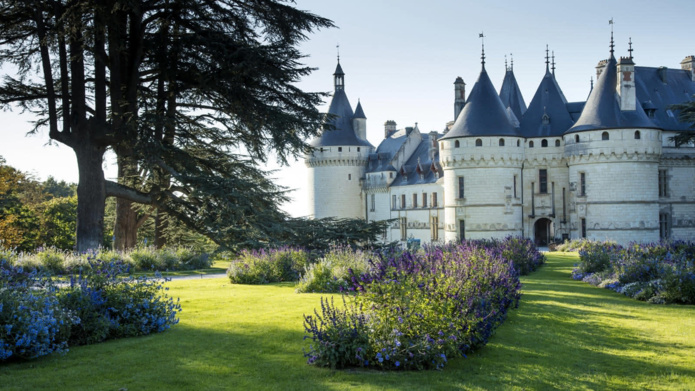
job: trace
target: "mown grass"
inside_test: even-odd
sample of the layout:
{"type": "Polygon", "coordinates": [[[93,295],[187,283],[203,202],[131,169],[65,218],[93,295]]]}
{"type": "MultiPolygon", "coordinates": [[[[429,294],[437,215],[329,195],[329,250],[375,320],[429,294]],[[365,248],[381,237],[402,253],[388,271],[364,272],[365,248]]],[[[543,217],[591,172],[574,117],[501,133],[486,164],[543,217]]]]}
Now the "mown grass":
{"type": "Polygon", "coordinates": [[[466,358],[455,358],[442,372],[384,372],[365,370],[333,371],[306,365],[301,353],[303,342],[302,314],[312,312],[319,301],[319,294],[295,294],[292,284],[261,286],[229,285],[227,278],[172,281],[170,293],[182,299],[181,323],[168,332],[146,337],[112,341],[98,345],[73,348],[66,356],[48,357],[30,362],[0,364],[0,389],[107,389],[118,390],[221,389],[335,390],[348,389],[440,389],[444,390],[533,389],[695,389],[695,306],[650,305],[568,278],[577,254],[549,254],[548,263],[537,272],[521,279],[524,284],[522,302],[484,348],[466,358]]]}

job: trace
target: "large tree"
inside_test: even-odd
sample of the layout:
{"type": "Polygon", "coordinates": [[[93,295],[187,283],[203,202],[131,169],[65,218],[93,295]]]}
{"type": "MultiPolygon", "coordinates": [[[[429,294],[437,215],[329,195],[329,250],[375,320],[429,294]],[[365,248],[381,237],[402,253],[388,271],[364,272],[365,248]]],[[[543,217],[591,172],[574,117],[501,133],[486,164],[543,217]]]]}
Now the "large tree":
{"type": "Polygon", "coordinates": [[[243,244],[266,240],[286,217],[277,207],[286,198],[283,190],[272,183],[259,165],[267,160],[269,150],[275,151],[281,162],[310,150],[305,141],[320,129],[321,115],[316,108],[323,95],[301,91],[295,83],[313,70],[300,63],[303,57],[296,46],[314,29],[333,26],[331,21],[293,7],[282,0],[50,0],[36,1],[0,1],[0,62],[10,71],[0,87],[0,103],[18,105],[36,116],[34,131],[47,126],[51,139],[69,146],[75,152],[79,170],[77,236],[77,249],[81,251],[100,245],[103,237],[104,202],[107,196],[149,205],[203,233],[220,244],[243,244]],[[120,178],[117,183],[105,180],[101,164],[107,148],[118,154],[120,178]]]}
{"type": "MultiPolygon", "coordinates": [[[[691,101],[689,102],[685,102],[680,104],[672,105],[670,109],[677,111],[679,121],[690,124],[692,129],[695,129],[695,102],[691,101]]],[[[675,142],[677,147],[694,142],[695,140],[695,130],[681,132],[671,139],[675,142]]]]}

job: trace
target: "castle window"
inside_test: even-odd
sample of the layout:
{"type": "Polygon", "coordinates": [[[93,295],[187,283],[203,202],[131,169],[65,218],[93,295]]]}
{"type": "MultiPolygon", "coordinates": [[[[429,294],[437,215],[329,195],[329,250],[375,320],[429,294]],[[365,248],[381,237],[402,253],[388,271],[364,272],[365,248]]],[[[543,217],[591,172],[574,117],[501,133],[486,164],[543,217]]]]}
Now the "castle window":
{"type": "Polygon", "coordinates": [[[505,142],[504,139],[500,138],[499,141],[499,146],[505,146],[505,142]]]}
{"type": "Polygon", "coordinates": [[[659,170],[658,175],[658,179],[659,197],[667,197],[669,196],[668,191],[668,181],[667,170],[659,170]]]}
{"type": "Polygon", "coordinates": [[[400,220],[400,224],[401,238],[402,241],[406,241],[407,239],[407,219],[404,217],[403,216],[400,220]]]}
{"type": "Polygon", "coordinates": [[[579,195],[582,196],[586,196],[586,176],[584,172],[580,173],[580,187],[579,191],[580,191],[579,195]]]}
{"type": "Polygon", "coordinates": [[[320,149],[320,152],[324,152],[324,148],[322,146],[320,149]]]}
{"type": "Polygon", "coordinates": [[[464,239],[465,241],[465,220],[459,220],[459,240],[463,241],[464,239]]]}
{"type": "Polygon", "coordinates": [[[338,147],[338,152],[342,152],[342,147],[338,147]]]}
{"type": "Polygon", "coordinates": [[[351,180],[351,174],[348,174],[348,180],[351,180]]]}
{"type": "Polygon", "coordinates": [[[555,145],[556,147],[560,147],[561,145],[561,143],[559,139],[555,140],[555,145]]]}
{"type": "Polygon", "coordinates": [[[602,140],[609,140],[609,133],[607,132],[603,132],[602,135],[602,140]]]}
{"type": "Polygon", "coordinates": [[[375,210],[375,203],[376,205],[375,198],[375,194],[371,194],[371,211],[374,212],[375,210]]]}
{"type": "Polygon", "coordinates": [[[585,218],[581,218],[581,238],[585,238],[587,237],[586,220],[585,218]]]}
{"type": "Polygon", "coordinates": [[[521,146],[520,145],[520,140],[517,140],[517,147],[521,146]]]}
{"type": "Polygon", "coordinates": [[[579,143],[580,140],[579,135],[575,135],[575,142],[578,143],[579,143]]]}
{"type": "Polygon", "coordinates": [[[427,208],[427,193],[422,193],[422,206],[423,208],[427,208]]]}
{"type": "Polygon", "coordinates": [[[478,147],[482,146],[482,140],[480,139],[476,139],[475,146],[478,147]]]}
{"type": "Polygon", "coordinates": [[[459,199],[463,199],[464,197],[464,177],[460,176],[458,178],[458,197],[459,199]]]}
{"type": "Polygon", "coordinates": [[[660,238],[663,239],[668,239],[670,235],[669,228],[668,219],[669,221],[669,215],[665,213],[660,213],[659,216],[659,220],[660,238]]]}
{"type": "Polygon", "coordinates": [[[533,148],[534,147],[534,143],[533,141],[529,141],[529,148],[533,148]]]}
{"type": "Polygon", "coordinates": [[[417,194],[413,193],[412,196],[412,208],[417,208],[417,194]]]}
{"type": "Polygon", "coordinates": [[[639,130],[636,130],[634,134],[634,139],[641,139],[641,134],[639,130]]]}
{"type": "Polygon", "coordinates": [[[455,148],[459,148],[460,146],[460,141],[458,140],[456,140],[454,144],[455,148]]]}
{"type": "Polygon", "coordinates": [[[391,178],[392,180],[393,176],[393,172],[390,172],[389,174],[389,178],[391,178]]]}
{"type": "Polygon", "coordinates": [[[548,143],[547,139],[543,139],[541,145],[541,147],[548,147],[548,143]]]}
{"type": "Polygon", "coordinates": [[[513,197],[516,198],[517,198],[517,177],[515,174],[513,177],[513,197]]]}
{"type": "Polygon", "coordinates": [[[392,210],[398,209],[397,208],[397,197],[396,195],[392,195],[392,206],[391,204],[392,210]]]}
{"type": "Polygon", "coordinates": [[[540,169],[539,172],[539,193],[543,194],[547,194],[548,190],[547,181],[547,169],[540,169]]]}
{"type": "Polygon", "coordinates": [[[407,195],[403,194],[401,196],[401,209],[405,209],[406,207],[406,196],[407,195]]]}
{"type": "Polygon", "coordinates": [[[357,147],[357,152],[360,152],[361,149],[359,148],[361,147],[357,147]]]}
{"type": "Polygon", "coordinates": [[[432,194],[432,207],[437,207],[438,205],[437,193],[435,192],[433,193],[432,194]]]}
{"type": "Polygon", "coordinates": [[[433,241],[437,241],[438,239],[438,217],[436,216],[432,216],[430,225],[431,231],[431,240],[433,241]]]}

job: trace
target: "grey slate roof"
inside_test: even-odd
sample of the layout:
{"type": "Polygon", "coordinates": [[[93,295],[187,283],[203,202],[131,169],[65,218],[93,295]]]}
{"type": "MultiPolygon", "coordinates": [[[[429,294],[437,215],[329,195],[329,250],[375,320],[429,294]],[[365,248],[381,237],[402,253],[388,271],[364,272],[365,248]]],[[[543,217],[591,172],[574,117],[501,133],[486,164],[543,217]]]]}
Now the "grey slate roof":
{"type": "Polygon", "coordinates": [[[392,171],[397,169],[391,165],[391,161],[402,146],[407,140],[407,135],[404,129],[396,132],[382,141],[377,148],[376,152],[370,154],[367,168],[367,172],[392,171]]]}
{"type": "Polygon", "coordinates": [[[438,172],[440,179],[443,175],[443,170],[439,163],[439,154],[435,152],[434,161],[429,157],[430,134],[422,134],[422,140],[421,142],[410,157],[399,171],[391,186],[404,186],[436,182],[438,178],[432,168],[438,172]]]}
{"type": "Polygon", "coordinates": [[[602,129],[621,128],[657,128],[658,126],[648,118],[638,100],[635,111],[621,111],[616,91],[617,75],[616,62],[615,58],[611,56],[604,70],[601,74],[585,105],[581,115],[573,127],[571,127],[566,133],[572,132],[602,129]]]}
{"type": "Polygon", "coordinates": [[[523,136],[528,138],[533,137],[545,137],[562,136],[574,123],[565,97],[555,79],[546,66],[546,72],[526,112],[520,122],[520,130],[523,136]],[[544,116],[547,116],[547,121],[544,121],[544,116]]]}
{"type": "Polygon", "coordinates": [[[460,137],[491,136],[520,136],[519,131],[509,121],[505,108],[490,79],[484,68],[483,68],[478,79],[472,89],[465,106],[459,115],[451,129],[442,139],[450,139],[460,137]]]}
{"type": "Polygon", "coordinates": [[[505,108],[511,108],[517,119],[521,119],[527,109],[524,99],[514,75],[513,70],[509,69],[506,72],[499,94],[502,102],[505,108]]]}
{"type": "MultiPolygon", "coordinates": [[[[313,140],[310,145],[314,147],[343,146],[362,146],[373,147],[367,140],[361,139],[355,133],[352,122],[354,114],[344,89],[336,89],[332,98],[328,113],[333,116],[327,120],[324,125],[324,129],[321,135],[313,140]]],[[[342,69],[339,63],[336,69],[336,74],[342,74],[342,69]]],[[[363,110],[361,115],[364,116],[363,110]]]]}
{"type": "Polygon", "coordinates": [[[670,69],[664,68],[635,66],[635,74],[637,101],[641,103],[644,109],[655,108],[654,117],[650,119],[660,128],[666,130],[689,130],[689,123],[678,122],[676,112],[669,113],[669,106],[694,100],[695,84],[691,79],[688,71],[680,69],[670,69]],[[662,74],[665,81],[662,81],[662,74]]]}

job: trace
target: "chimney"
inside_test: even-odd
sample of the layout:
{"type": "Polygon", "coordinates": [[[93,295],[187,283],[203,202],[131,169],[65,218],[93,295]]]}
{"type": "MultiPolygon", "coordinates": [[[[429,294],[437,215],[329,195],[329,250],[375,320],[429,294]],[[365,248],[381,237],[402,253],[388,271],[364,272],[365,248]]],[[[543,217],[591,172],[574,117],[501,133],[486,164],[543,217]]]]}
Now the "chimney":
{"type": "Polygon", "coordinates": [[[681,63],[681,69],[688,71],[691,80],[695,82],[695,56],[691,55],[690,55],[685,57],[685,58],[681,63]]]}
{"type": "Polygon", "coordinates": [[[635,65],[633,61],[630,57],[621,57],[617,64],[617,81],[616,90],[620,98],[620,108],[624,111],[632,111],[636,110],[636,95],[635,72],[635,65]]]}
{"type": "Polygon", "coordinates": [[[397,128],[396,130],[397,125],[395,121],[391,120],[387,120],[384,125],[385,127],[385,138],[389,138],[392,134],[396,132],[397,128]]]}
{"type": "Polygon", "coordinates": [[[465,104],[465,83],[461,77],[457,77],[454,83],[455,87],[455,93],[454,114],[455,112],[454,118],[454,122],[458,118],[459,114],[463,108],[465,104]]]}
{"type": "Polygon", "coordinates": [[[596,79],[598,80],[600,76],[605,68],[607,64],[608,60],[602,60],[600,61],[599,61],[596,67],[596,79]]]}
{"type": "Polygon", "coordinates": [[[430,142],[428,154],[431,162],[435,161],[435,156],[438,150],[438,144],[437,140],[438,134],[436,131],[433,131],[429,132],[429,138],[430,142]]]}

